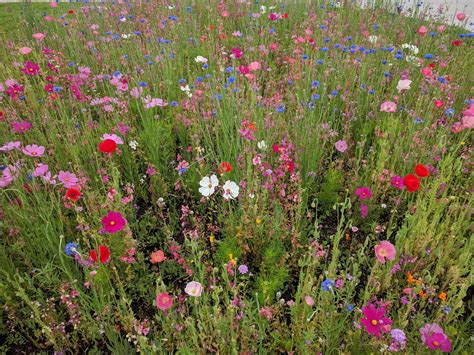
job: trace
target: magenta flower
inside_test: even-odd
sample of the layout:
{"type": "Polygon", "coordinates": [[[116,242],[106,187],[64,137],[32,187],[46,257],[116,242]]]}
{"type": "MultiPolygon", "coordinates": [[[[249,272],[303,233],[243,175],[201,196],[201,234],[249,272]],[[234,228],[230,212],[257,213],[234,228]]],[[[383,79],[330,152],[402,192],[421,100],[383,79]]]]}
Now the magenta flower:
{"type": "Polygon", "coordinates": [[[39,70],[39,66],[35,63],[30,62],[32,61],[26,61],[25,64],[24,68],[21,69],[22,72],[28,75],[33,76],[37,74],[39,70]]]}
{"type": "Polygon", "coordinates": [[[48,171],[49,168],[47,164],[39,164],[34,171],[32,175],[34,176],[32,177],[37,177],[45,175],[48,171]]]}
{"type": "Polygon", "coordinates": [[[30,156],[35,157],[39,157],[43,155],[45,151],[45,149],[43,146],[39,146],[35,144],[31,145],[28,145],[22,149],[22,152],[27,155],[30,156]]]}
{"type": "Polygon", "coordinates": [[[20,85],[13,83],[13,84],[8,86],[8,89],[4,92],[13,99],[15,99],[18,97],[16,96],[21,96],[24,90],[24,87],[20,85]]]}
{"type": "Polygon", "coordinates": [[[392,178],[390,182],[391,184],[391,185],[400,190],[403,190],[404,186],[403,182],[403,178],[402,177],[397,175],[392,178]]]}
{"type": "Polygon", "coordinates": [[[173,299],[168,293],[164,292],[156,296],[156,306],[161,310],[166,311],[170,308],[171,308],[173,303],[173,299]]]}
{"type": "Polygon", "coordinates": [[[358,196],[360,200],[369,199],[371,198],[371,192],[370,188],[366,187],[360,187],[355,190],[355,194],[358,195],[358,196]]]}
{"type": "Polygon", "coordinates": [[[60,171],[58,175],[58,178],[61,183],[67,188],[71,188],[77,186],[78,180],[75,174],[68,172],[60,171]]]}
{"type": "Polygon", "coordinates": [[[396,251],[395,246],[388,241],[381,241],[375,248],[375,253],[377,258],[379,262],[383,264],[385,263],[385,259],[392,261],[394,260],[396,255],[396,251]]]}
{"type": "Polygon", "coordinates": [[[362,204],[361,203],[360,208],[361,217],[364,219],[367,217],[368,213],[368,206],[366,205],[362,204]]]}
{"type": "Polygon", "coordinates": [[[123,230],[127,222],[125,220],[120,212],[110,211],[109,211],[107,215],[102,219],[102,225],[105,232],[110,233],[112,234],[120,231],[123,230]]]}
{"type": "Polygon", "coordinates": [[[385,313],[386,311],[384,307],[377,308],[374,304],[370,303],[362,308],[362,312],[365,318],[361,318],[361,323],[364,327],[367,333],[380,337],[382,333],[386,333],[390,330],[392,322],[389,318],[385,317],[385,313]]]}
{"type": "Polygon", "coordinates": [[[31,129],[32,127],[31,123],[30,123],[26,121],[21,121],[23,122],[12,122],[12,127],[15,133],[19,133],[22,134],[31,129]]]}
{"type": "Polygon", "coordinates": [[[440,326],[436,323],[430,324],[426,323],[420,330],[421,338],[425,345],[429,348],[433,350],[437,350],[438,349],[444,352],[451,352],[451,343],[449,339],[440,326]]]}

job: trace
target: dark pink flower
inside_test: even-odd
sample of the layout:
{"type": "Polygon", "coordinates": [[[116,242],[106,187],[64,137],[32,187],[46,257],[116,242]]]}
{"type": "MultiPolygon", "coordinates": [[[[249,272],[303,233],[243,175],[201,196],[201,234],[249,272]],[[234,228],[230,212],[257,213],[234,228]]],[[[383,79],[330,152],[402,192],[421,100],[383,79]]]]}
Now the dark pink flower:
{"type": "Polygon", "coordinates": [[[426,339],[425,344],[427,347],[433,350],[437,350],[438,349],[444,352],[450,352],[451,350],[451,343],[448,337],[443,333],[433,333],[426,339]]]}
{"type": "Polygon", "coordinates": [[[39,70],[39,66],[35,63],[30,62],[32,61],[26,61],[25,64],[24,68],[21,69],[22,72],[26,74],[31,76],[35,76],[38,72],[39,70]]]}
{"type": "Polygon", "coordinates": [[[392,178],[390,182],[392,186],[393,186],[400,190],[403,190],[404,186],[403,182],[403,178],[402,177],[397,175],[392,178]]]}
{"type": "Polygon", "coordinates": [[[377,308],[374,304],[370,303],[362,308],[362,312],[365,318],[361,318],[361,323],[364,327],[367,333],[380,337],[382,333],[386,333],[390,330],[392,322],[389,318],[385,317],[385,313],[386,311],[384,307],[377,308]]]}
{"type": "Polygon", "coordinates": [[[358,196],[360,200],[369,199],[371,198],[371,192],[370,188],[366,187],[360,187],[355,190],[355,194],[358,195],[358,196]]]}
{"type": "Polygon", "coordinates": [[[120,231],[123,230],[127,222],[126,221],[121,214],[121,213],[113,211],[109,211],[107,215],[102,219],[102,223],[104,230],[108,233],[115,233],[120,231]]]}

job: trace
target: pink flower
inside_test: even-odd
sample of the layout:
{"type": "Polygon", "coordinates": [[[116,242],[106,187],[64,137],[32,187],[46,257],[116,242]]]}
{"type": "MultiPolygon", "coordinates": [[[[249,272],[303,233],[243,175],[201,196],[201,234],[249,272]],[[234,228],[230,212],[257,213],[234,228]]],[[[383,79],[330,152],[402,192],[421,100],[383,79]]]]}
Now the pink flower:
{"type": "Polygon", "coordinates": [[[425,26],[421,26],[418,30],[419,31],[417,31],[419,35],[424,36],[428,33],[429,29],[425,26]]]}
{"type": "Polygon", "coordinates": [[[310,307],[311,307],[315,304],[314,300],[311,296],[307,295],[304,298],[306,304],[310,307]]]}
{"type": "Polygon", "coordinates": [[[32,177],[37,177],[42,176],[47,173],[49,168],[47,164],[39,164],[34,171],[32,175],[34,176],[32,177]]]}
{"type": "Polygon", "coordinates": [[[465,128],[473,128],[474,126],[474,115],[470,115],[472,116],[464,116],[461,121],[462,127],[465,128]]]}
{"type": "Polygon", "coordinates": [[[22,152],[28,156],[37,157],[43,156],[43,155],[45,151],[45,147],[36,145],[37,144],[32,144],[34,145],[28,145],[22,149],[22,152]]]}
{"type": "Polygon", "coordinates": [[[402,177],[397,175],[392,178],[390,182],[392,186],[393,186],[400,190],[403,190],[404,186],[403,182],[403,178],[402,177]]]}
{"type": "Polygon", "coordinates": [[[432,71],[430,67],[426,67],[421,70],[422,75],[428,78],[432,75],[432,71]]]}
{"type": "Polygon", "coordinates": [[[449,339],[440,326],[436,323],[430,324],[426,323],[420,330],[421,338],[425,345],[429,348],[433,350],[437,350],[438,349],[444,352],[451,352],[451,343],[449,339]]]}
{"type": "Polygon", "coordinates": [[[368,206],[366,205],[362,204],[361,203],[360,208],[361,217],[364,219],[367,217],[368,213],[368,206]]]}
{"type": "Polygon", "coordinates": [[[355,194],[359,197],[360,200],[369,199],[371,198],[371,192],[370,188],[366,187],[360,187],[355,190],[355,194]]]}
{"type": "Polygon", "coordinates": [[[192,281],[188,283],[185,288],[185,292],[189,295],[194,297],[198,297],[201,296],[203,287],[202,286],[199,282],[193,281],[192,281]]]}
{"type": "Polygon", "coordinates": [[[103,217],[102,221],[102,225],[105,232],[110,233],[112,234],[120,231],[123,230],[127,222],[125,220],[120,212],[110,211],[109,211],[107,215],[103,217]]]}
{"type": "Polygon", "coordinates": [[[391,101],[387,101],[383,103],[382,102],[380,109],[380,111],[389,113],[393,113],[396,112],[397,108],[397,104],[391,101]]]}
{"type": "Polygon", "coordinates": [[[365,318],[361,318],[361,323],[364,327],[367,333],[375,335],[376,337],[380,337],[381,333],[385,333],[389,332],[391,327],[392,322],[388,317],[384,317],[386,311],[384,307],[377,308],[376,306],[370,303],[362,308],[362,312],[365,318]]]}
{"type": "Polygon", "coordinates": [[[22,142],[16,141],[12,142],[9,142],[0,147],[0,151],[2,152],[6,152],[10,151],[14,149],[20,149],[21,143],[22,142]]]}
{"type": "Polygon", "coordinates": [[[78,180],[75,174],[72,173],[67,171],[60,171],[58,175],[58,180],[63,184],[65,188],[71,188],[77,186],[78,180]]]}
{"type": "Polygon", "coordinates": [[[397,90],[400,92],[404,90],[409,90],[411,85],[412,81],[408,79],[402,79],[401,81],[400,79],[397,85],[397,90]]]}
{"type": "Polygon", "coordinates": [[[388,241],[382,241],[375,247],[375,251],[376,257],[380,263],[384,264],[385,263],[385,259],[392,261],[394,260],[396,255],[396,251],[395,246],[388,241]]]}
{"type": "Polygon", "coordinates": [[[12,122],[12,127],[15,132],[18,133],[22,134],[26,132],[32,128],[32,124],[26,121],[21,121],[23,122],[12,122]]]}
{"type": "Polygon", "coordinates": [[[44,39],[45,35],[42,33],[35,33],[31,36],[35,39],[39,41],[42,41],[44,39]]]}
{"type": "Polygon", "coordinates": [[[22,47],[19,49],[19,53],[23,55],[27,55],[27,54],[31,53],[32,49],[28,47],[22,47]]]}
{"type": "Polygon", "coordinates": [[[457,12],[456,17],[459,21],[464,21],[466,19],[466,15],[463,13],[458,13],[457,12]]]}
{"type": "Polygon", "coordinates": [[[104,141],[108,139],[113,140],[116,144],[120,144],[120,145],[124,144],[122,138],[115,134],[107,134],[107,133],[102,136],[102,140],[104,141]]]}
{"type": "Polygon", "coordinates": [[[256,71],[261,69],[262,67],[260,63],[258,62],[251,62],[249,66],[250,71],[256,71]]]}
{"type": "Polygon", "coordinates": [[[160,263],[167,259],[166,258],[163,251],[161,250],[160,250],[153,252],[151,255],[151,261],[153,264],[158,263],[160,263]]]}
{"type": "Polygon", "coordinates": [[[168,293],[164,292],[156,296],[156,304],[157,308],[161,310],[166,311],[171,308],[173,303],[173,299],[168,293]]]}
{"type": "Polygon", "coordinates": [[[344,140],[340,140],[336,142],[335,145],[336,150],[342,153],[343,153],[347,150],[348,146],[346,141],[344,140]]]}

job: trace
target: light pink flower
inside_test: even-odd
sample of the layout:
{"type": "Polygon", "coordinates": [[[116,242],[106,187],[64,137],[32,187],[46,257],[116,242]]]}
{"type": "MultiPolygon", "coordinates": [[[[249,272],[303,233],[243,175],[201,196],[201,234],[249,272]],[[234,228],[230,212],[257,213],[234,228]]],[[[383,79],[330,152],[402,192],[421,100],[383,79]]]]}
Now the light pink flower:
{"type": "Polygon", "coordinates": [[[249,66],[250,71],[256,71],[261,69],[262,67],[260,63],[258,62],[251,62],[249,66]]]}
{"type": "Polygon", "coordinates": [[[344,140],[340,140],[336,142],[335,145],[336,150],[342,153],[343,153],[347,150],[348,146],[346,141],[344,140]]]}
{"type": "Polygon", "coordinates": [[[394,260],[396,255],[396,251],[395,246],[388,241],[381,241],[375,248],[375,253],[377,258],[379,262],[383,264],[385,263],[385,259],[392,261],[394,260]]]}
{"type": "Polygon", "coordinates": [[[42,33],[35,33],[31,36],[35,39],[39,41],[42,41],[44,39],[45,35],[42,33]]]}
{"type": "Polygon", "coordinates": [[[380,109],[380,111],[389,113],[393,113],[397,111],[397,107],[396,103],[395,103],[391,101],[387,101],[383,103],[382,102],[380,109]]]}
{"type": "Polygon", "coordinates": [[[42,163],[37,166],[32,175],[34,176],[32,177],[37,177],[42,176],[46,174],[47,171],[48,173],[49,168],[47,164],[42,164],[42,163]]]}
{"type": "Polygon", "coordinates": [[[311,296],[307,295],[304,298],[306,304],[310,307],[311,307],[315,304],[314,300],[311,296]]]}
{"type": "Polygon", "coordinates": [[[78,180],[75,174],[72,173],[67,171],[60,171],[58,175],[58,180],[67,188],[71,188],[77,186],[78,180]]]}
{"type": "Polygon", "coordinates": [[[465,128],[473,128],[474,126],[474,116],[464,116],[462,119],[462,127],[465,128]]]}
{"type": "Polygon", "coordinates": [[[461,12],[456,14],[456,18],[460,21],[464,21],[466,19],[466,15],[463,13],[461,12]]]}
{"type": "Polygon", "coordinates": [[[10,151],[14,149],[20,149],[21,142],[17,141],[13,141],[15,142],[9,142],[4,145],[0,147],[0,151],[5,152],[10,151]]]}
{"type": "Polygon", "coordinates": [[[28,47],[22,47],[19,49],[19,53],[23,55],[27,55],[27,54],[31,53],[32,49],[28,47]]]}
{"type": "Polygon", "coordinates": [[[104,141],[108,139],[113,140],[116,144],[120,144],[120,145],[124,144],[122,138],[115,134],[107,134],[107,133],[102,136],[102,140],[104,141]]]}
{"type": "Polygon", "coordinates": [[[193,281],[192,281],[188,283],[185,288],[185,292],[189,295],[195,297],[199,297],[201,296],[203,287],[202,286],[199,282],[193,281]]]}
{"type": "Polygon", "coordinates": [[[22,152],[27,155],[30,156],[35,157],[39,157],[43,155],[45,151],[45,147],[36,145],[37,144],[32,144],[34,145],[28,145],[22,149],[22,152]]]}
{"type": "Polygon", "coordinates": [[[425,26],[421,26],[418,30],[419,31],[417,31],[419,35],[424,36],[428,33],[429,29],[425,26]]]}
{"type": "Polygon", "coordinates": [[[404,90],[409,90],[411,85],[412,81],[408,79],[400,79],[397,85],[397,90],[400,92],[404,90]]]}

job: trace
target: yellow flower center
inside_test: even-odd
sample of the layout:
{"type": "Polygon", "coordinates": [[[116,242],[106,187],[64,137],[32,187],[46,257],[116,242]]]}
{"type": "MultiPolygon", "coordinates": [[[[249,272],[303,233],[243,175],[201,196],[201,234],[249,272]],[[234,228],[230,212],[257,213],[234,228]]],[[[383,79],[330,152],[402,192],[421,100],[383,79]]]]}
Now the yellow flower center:
{"type": "Polygon", "coordinates": [[[35,152],[30,153],[33,155],[34,155],[38,154],[35,152]]]}
{"type": "Polygon", "coordinates": [[[111,221],[110,224],[111,226],[115,225],[115,221],[111,221]]]}
{"type": "Polygon", "coordinates": [[[376,326],[378,322],[377,321],[377,320],[373,320],[372,319],[371,324],[375,326],[375,324],[376,326]]]}
{"type": "Polygon", "coordinates": [[[439,344],[439,342],[435,341],[433,341],[433,345],[436,346],[440,345],[439,344]]]}

